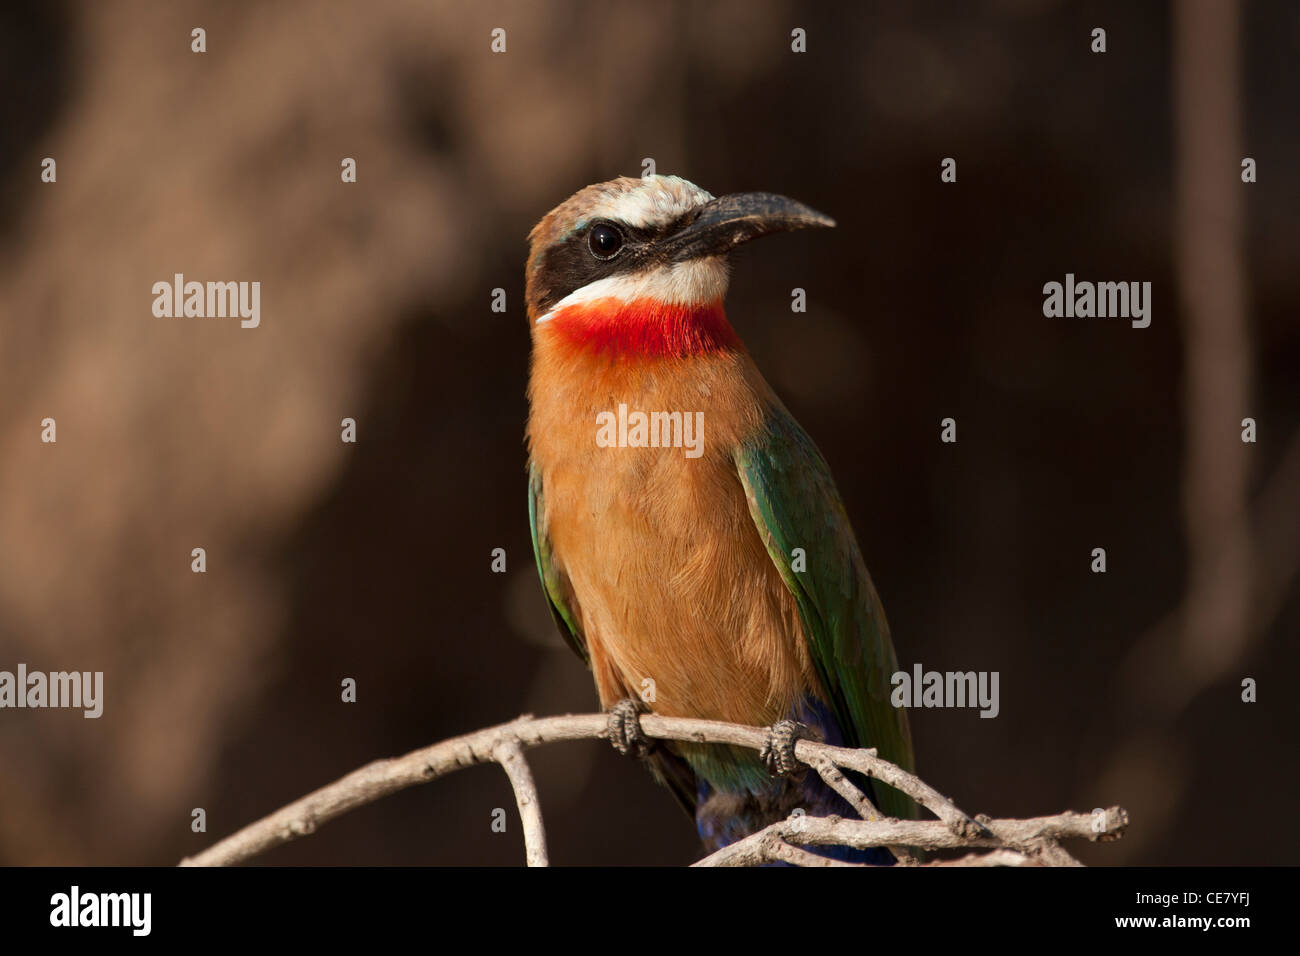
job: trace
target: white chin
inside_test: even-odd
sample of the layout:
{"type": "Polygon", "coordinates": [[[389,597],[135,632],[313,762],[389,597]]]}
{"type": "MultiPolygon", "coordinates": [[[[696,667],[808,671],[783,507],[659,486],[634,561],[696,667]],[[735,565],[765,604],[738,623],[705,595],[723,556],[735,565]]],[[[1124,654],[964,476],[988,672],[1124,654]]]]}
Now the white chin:
{"type": "Polygon", "coordinates": [[[653,299],[668,305],[698,306],[722,301],[728,286],[728,264],[724,257],[718,256],[652,267],[646,270],[603,278],[578,289],[561,300],[536,322],[545,322],[562,309],[575,304],[611,298],[627,302],[643,299],[653,299]]]}

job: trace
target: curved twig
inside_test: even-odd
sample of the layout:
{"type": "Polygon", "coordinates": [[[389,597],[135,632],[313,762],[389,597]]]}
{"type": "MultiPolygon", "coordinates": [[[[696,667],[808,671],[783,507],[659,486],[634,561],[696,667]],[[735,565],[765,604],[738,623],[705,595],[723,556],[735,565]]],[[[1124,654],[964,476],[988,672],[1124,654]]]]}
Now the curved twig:
{"type": "Polygon", "coordinates": [[[534,779],[517,741],[504,737],[494,749],[493,757],[505,770],[514,791],[523,826],[527,866],[548,866],[545,831],[534,779]]]}
{"type": "MultiPolygon", "coordinates": [[[[907,849],[987,848],[1011,850],[1028,861],[1056,865],[1078,865],[1058,844],[1063,838],[1110,839],[1118,837],[1127,823],[1126,811],[1114,806],[1100,818],[1093,814],[1068,813],[1026,820],[971,818],[930,786],[869,750],[852,750],[802,738],[795,743],[794,756],[813,768],[863,816],[862,820],[810,817],[781,821],[700,861],[698,865],[731,865],[778,861],[807,865],[836,865],[800,847],[811,845],[894,848],[904,862],[915,863],[907,849]],[[852,769],[906,793],[937,816],[939,821],[908,821],[885,818],[839,770],[852,769]]],[[[592,714],[536,718],[528,714],[510,722],[421,748],[400,757],[377,760],[247,826],[180,864],[188,866],[228,865],[242,862],[268,849],[315,831],[321,824],[392,793],[476,764],[499,763],[509,776],[522,820],[529,865],[547,865],[545,834],[536,788],[522,751],[556,741],[607,738],[608,715],[592,714]]],[[[733,745],[761,751],[769,733],[765,729],[721,722],[646,714],[639,720],[646,736],[665,740],[733,745]]],[[[980,865],[1006,864],[1015,857],[1003,853],[980,865]]]]}

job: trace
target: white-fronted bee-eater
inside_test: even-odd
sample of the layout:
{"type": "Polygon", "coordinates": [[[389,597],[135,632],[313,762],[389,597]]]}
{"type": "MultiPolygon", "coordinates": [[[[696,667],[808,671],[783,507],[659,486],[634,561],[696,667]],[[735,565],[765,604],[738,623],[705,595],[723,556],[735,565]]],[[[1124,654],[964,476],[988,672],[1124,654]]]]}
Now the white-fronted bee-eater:
{"type": "MultiPolygon", "coordinates": [[[[890,680],[897,666],[886,619],[826,461],[762,376],[724,311],[730,249],[770,233],[834,226],[832,219],[792,199],[761,192],[716,197],[679,177],[622,178],[585,188],[546,214],[531,232],[526,294],[532,341],[528,431],[530,516],[537,563],[549,605],[564,636],[589,665],[617,747],[634,750],[692,813],[706,848],[725,846],[801,808],[808,815],[858,816],[816,773],[797,773],[792,757],[703,744],[647,745],[636,724],[636,711],[790,728],[845,746],[878,748],[881,756],[910,770],[914,761],[906,711],[890,705],[890,680]]],[[[912,801],[888,786],[857,780],[883,814],[914,817],[912,801]]],[[[888,862],[888,852],[844,853],[845,858],[888,862]]]]}

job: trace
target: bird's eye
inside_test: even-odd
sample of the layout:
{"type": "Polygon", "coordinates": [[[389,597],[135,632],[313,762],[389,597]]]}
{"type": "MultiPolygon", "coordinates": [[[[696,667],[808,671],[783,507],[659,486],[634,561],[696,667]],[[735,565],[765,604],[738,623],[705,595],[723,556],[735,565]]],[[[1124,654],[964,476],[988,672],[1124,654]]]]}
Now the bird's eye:
{"type": "Polygon", "coordinates": [[[623,238],[620,232],[614,227],[604,224],[597,224],[590,230],[588,240],[590,250],[595,257],[602,260],[607,260],[616,256],[623,244],[623,238]]]}

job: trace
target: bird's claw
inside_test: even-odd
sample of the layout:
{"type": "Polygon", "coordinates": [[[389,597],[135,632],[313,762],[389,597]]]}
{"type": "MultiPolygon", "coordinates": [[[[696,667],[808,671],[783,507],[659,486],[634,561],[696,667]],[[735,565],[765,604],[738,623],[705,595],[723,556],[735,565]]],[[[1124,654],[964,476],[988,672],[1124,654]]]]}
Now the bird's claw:
{"type": "Polygon", "coordinates": [[[775,776],[793,776],[802,770],[803,766],[794,755],[795,742],[802,738],[811,738],[810,729],[805,725],[792,720],[780,720],[770,727],[768,736],[760,751],[760,758],[770,773],[775,776]]]}
{"type": "Polygon", "coordinates": [[[621,754],[639,759],[647,755],[653,747],[653,741],[645,735],[640,726],[639,717],[643,709],[637,701],[631,698],[624,698],[616,703],[608,715],[608,738],[613,747],[621,754]]]}

